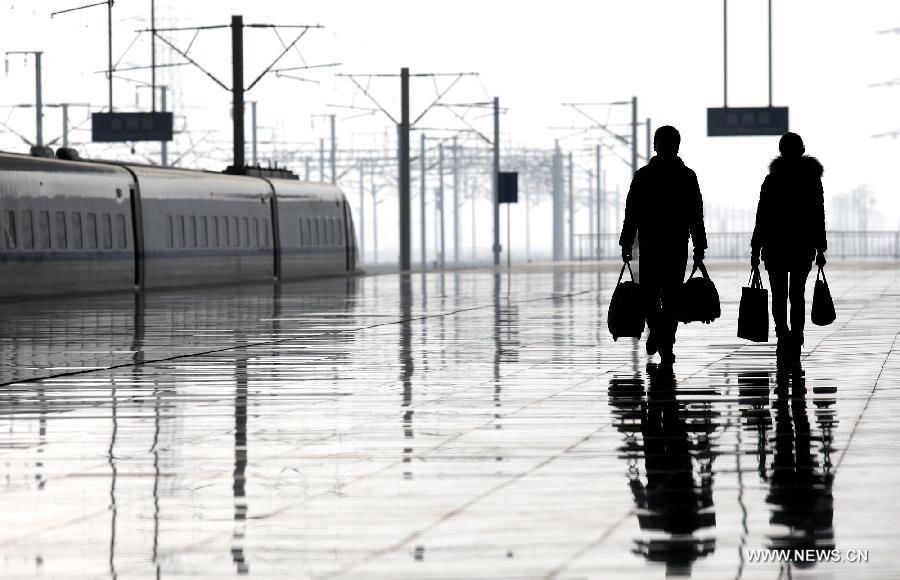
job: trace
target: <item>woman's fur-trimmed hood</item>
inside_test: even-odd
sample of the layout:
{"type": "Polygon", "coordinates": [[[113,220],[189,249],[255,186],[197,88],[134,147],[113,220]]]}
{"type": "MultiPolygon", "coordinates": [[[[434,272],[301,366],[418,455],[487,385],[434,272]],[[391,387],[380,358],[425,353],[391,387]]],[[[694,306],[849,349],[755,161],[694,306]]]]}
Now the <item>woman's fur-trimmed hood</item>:
{"type": "Polygon", "coordinates": [[[800,172],[812,174],[817,178],[821,179],[824,169],[821,163],[813,156],[804,155],[799,157],[788,157],[780,156],[773,159],[770,163],[769,168],[770,174],[776,174],[795,173],[800,172]]]}

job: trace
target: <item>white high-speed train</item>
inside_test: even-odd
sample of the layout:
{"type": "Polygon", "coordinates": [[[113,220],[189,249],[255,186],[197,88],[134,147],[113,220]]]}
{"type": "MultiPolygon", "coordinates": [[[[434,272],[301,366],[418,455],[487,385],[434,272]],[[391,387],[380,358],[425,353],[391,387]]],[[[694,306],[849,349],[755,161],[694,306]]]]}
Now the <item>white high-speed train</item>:
{"type": "Polygon", "coordinates": [[[123,290],[134,290],[293,279],[339,275],[357,271],[357,247],[351,213],[343,192],[333,184],[305,182],[283,177],[256,177],[105,161],[71,160],[0,152],[0,298],[123,290]]]}

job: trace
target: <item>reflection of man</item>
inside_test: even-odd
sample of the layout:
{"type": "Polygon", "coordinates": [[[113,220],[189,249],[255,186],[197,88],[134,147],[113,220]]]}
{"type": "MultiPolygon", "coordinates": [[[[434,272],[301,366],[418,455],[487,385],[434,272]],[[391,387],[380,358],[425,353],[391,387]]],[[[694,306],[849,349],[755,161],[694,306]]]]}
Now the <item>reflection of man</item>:
{"type": "Polygon", "coordinates": [[[631,261],[635,235],[639,236],[640,250],[640,283],[644,294],[649,330],[646,346],[649,355],[659,352],[663,364],[672,364],[675,359],[673,348],[678,321],[678,296],[684,276],[687,259],[686,244],[689,234],[693,242],[695,261],[702,260],[707,244],[703,216],[703,203],[696,175],[677,155],[680,144],[680,134],[673,126],[664,126],[657,129],[654,138],[655,155],[646,166],[635,173],[626,201],[625,216],[619,241],[624,262],[631,261]]]}
{"type": "Polygon", "coordinates": [[[642,401],[632,384],[614,380],[610,388],[611,403],[620,419],[619,430],[627,433],[631,422],[637,419],[642,437],[642,445],[633,437],[626,437],[625,453],[636,458],[643,456],[646,470],[646,485],[641,480],[636,467],[631,471],[630,485],[638,511],[638,521],[641,529],[650,532],[663,532],[666,537],[635,541],[634,552],[643,555],[647,560],[666,563],[667,575],[688,575],[694,561],[713,552],[715,548],[715,539],[695,536],[699,530],[715,526],[712,489],[712,475],[709,463],[701,464],[699,485],[695,478],[693,458],[711,455],[708,439],[703,438],[696,443],[692,441],[684,412],[675,399],[675,380],[670,371],[649,364],[650,384],[646,401],[642,401]]]}

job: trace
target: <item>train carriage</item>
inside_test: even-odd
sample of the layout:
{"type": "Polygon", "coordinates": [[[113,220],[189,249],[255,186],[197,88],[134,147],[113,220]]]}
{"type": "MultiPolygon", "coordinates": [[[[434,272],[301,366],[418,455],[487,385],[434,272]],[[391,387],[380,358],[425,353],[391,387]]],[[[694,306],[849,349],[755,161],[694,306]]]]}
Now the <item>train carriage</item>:
{"type": "Polygon", "coordinates": [[[272,215],[272,188],[266,181],[256,178],[176,169],[128,165],[129,170],[133,172],[140,197],[143,228],[144,288],[153,288],[243,282],[271,281],[274,275],[274,248],[271,223],[272,215]]]}
{"type": "Polygon", "coordinates": [[[355,246],[351,228],[347,227],[346,201],[340,189],[332,184],[305,182],[283,179],[270,179],[277,201],[278,228],[280,244],[278,249],[279,265],[279,276],[284,279],[292,279],[345,273],[355,268],[355,258],[349,255],[348,249],[355,246]]]}
{"type": "Polygon", "coordinates": [[[135,241],[133,227],[133,182],[128,170],[114,166],[0,153],[0,296],[31,296],[113,290],[133,290],[136,280],[135,241]]]}

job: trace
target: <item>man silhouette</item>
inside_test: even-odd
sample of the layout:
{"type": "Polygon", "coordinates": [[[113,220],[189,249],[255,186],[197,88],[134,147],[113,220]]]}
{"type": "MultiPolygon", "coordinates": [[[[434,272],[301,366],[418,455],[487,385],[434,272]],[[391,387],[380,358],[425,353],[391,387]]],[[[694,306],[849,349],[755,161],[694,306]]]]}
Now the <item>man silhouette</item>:
{"type": "Polygon", "coordinates": [[[707,244],[703,215],[703,202],[695,172],[686,166],[677,154],[680,146],[680,134],[673,126],[662,126],[654,133],[655,156],[634,175],[626,201],[625,215],[620,240],[623,261],[631,261],[635,236],[639,235],[640,255],[640,284],[643,292],[649,330],[646,346],[649,355],[659,352],[663,364],[672,364],[675,359],[673,348],[678,321],[678,298],[684,278],[687,261],[687,239],[689,234],[693,242],[695,262],[702,261],[707,244]]]}
{"type": "Polygon", "coordinates": [[[777,343],[776,351],[779,362],[798,363],[804,339],[803,334],[805,319],[805,287],[814,255],[818,266],[825,266],[824,253],[827,249],[822,181],[823,167],[817,159],[806,155],[802,138],[795,133],[788,132],[781,137],[779,144],[780,155],[770,163],[769,172],[762,185],[751,244],[751,266],[758,267],[761,256],[769,275],[772,297],[772,311],[776,329],[777,343]],[[788,295],[791,303],[790,328],[788,327],[787,306],[788,295]]]}

